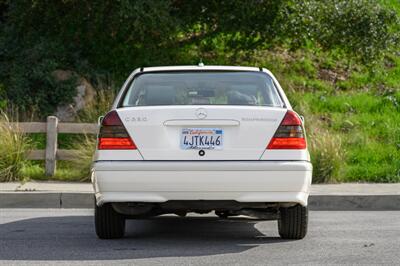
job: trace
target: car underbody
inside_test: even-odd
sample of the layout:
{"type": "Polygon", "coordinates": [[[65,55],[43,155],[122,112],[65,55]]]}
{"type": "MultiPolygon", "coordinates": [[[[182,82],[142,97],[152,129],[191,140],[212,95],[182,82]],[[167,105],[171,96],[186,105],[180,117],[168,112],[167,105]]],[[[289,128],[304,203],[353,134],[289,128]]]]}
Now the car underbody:
{"type": "Polygon", "coordinates": [[[278,217],[279,208],[283,207],[287,208],[296,205],[295,203],[274,203],[246,202],[246,203],[229,200],[172,200],[161,203],[137,202],[126,202],[112,203],[113,209],[118,213],[123,215],[127,218],[139,218],[148,217],[166,214],[175,214],[181,216],[185,216],[189,213],[205,214],[214,211],[219,216],[232,216],[243,215],[255,217],[268,220],[276,220],[278,217]]]}

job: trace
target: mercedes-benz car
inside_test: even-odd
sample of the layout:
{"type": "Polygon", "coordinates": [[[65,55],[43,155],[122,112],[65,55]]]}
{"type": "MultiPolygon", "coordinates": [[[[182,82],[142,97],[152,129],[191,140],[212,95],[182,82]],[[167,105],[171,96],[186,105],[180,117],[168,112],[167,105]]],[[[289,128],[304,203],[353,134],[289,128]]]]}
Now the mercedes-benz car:
{"type": "Polygon", "coordinates": [[[111,110],[99,120],[100,126],[91,177],[95,192],[95,227],[98,237],[104,239],[124,237],[126,219],[143,218],[166,214],[184,216],[188,213],[214,213],[222,219],[238,215],[254,216],[263,219],[278,221],[278,230],[281,237],[288,239],[301,239],[306,235],[308,220],[307,204],[312,176],[312,171],[302,118],[292,108],[283,90],[272,73],[265,68],[224,66],[200,66],[187,66],[152,67],[136,69],[128,78],[116,98],[111,110]]]}

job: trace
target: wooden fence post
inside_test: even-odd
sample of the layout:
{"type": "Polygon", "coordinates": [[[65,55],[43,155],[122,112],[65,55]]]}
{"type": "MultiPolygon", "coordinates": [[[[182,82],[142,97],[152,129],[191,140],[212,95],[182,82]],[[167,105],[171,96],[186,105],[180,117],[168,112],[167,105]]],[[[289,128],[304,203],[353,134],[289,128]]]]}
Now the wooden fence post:
{"type": "Polygon", "coordinates": [[[45,162],[45,172],[46,176],[54,176],[56,169],[56,163],[57,143],[57,137],[58,129],[57,131],[58,123],[58,118],[54,116],[48,116],[47,119],[46,143],[45,162]]]}

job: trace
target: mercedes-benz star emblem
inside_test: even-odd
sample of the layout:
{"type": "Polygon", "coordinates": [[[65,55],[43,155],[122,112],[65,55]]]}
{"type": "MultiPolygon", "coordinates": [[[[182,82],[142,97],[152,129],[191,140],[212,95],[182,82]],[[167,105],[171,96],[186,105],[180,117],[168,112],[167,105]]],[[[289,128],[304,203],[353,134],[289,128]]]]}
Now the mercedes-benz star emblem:
{"type": "Polygon", "coordinates": [[[203,108],[198,108],[195,113],[198,119],[205,119],[207,116],[207,111],[203,108]]]}

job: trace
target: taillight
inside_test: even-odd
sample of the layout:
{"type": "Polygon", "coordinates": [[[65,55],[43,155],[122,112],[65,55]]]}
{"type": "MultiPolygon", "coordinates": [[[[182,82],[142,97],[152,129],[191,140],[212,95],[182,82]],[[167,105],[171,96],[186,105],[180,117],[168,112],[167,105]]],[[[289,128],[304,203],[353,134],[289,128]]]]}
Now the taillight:
{"type": "Polygon", "coordinates": [[[288,110],[284,118],[267,147],[267,149],[306,149],[307,146],[304,134],[304,131],[300,117],[294,112],[290,110],[288,110]]]}
{"type": "Polygon", "coordinates": [[[118,115],[115,110],[110,112],[103,118],[99,134],[98,147],[99,150],[112,150],[116,149],[120,150],[131,149],[137,149],[136,145],[130,137],[128,133],[118,115]]]}

